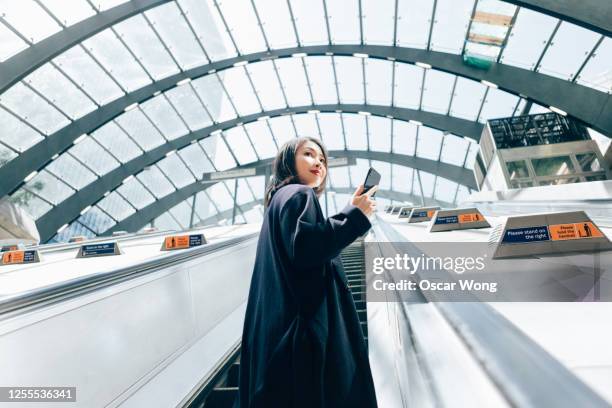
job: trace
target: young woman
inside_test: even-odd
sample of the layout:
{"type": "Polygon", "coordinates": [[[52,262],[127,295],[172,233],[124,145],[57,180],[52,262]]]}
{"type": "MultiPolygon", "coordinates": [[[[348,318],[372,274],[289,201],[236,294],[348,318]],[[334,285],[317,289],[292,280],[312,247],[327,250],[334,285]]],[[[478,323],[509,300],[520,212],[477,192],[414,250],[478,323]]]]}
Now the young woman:
{"type": "Polygon", "coordinates": [[[297,138],[288,142],[280,149],[273,166],[274,173],[265,195],[266,209],[257,249],[243,331],[240,371],[240,388],[237,406],[244,408],[274,408],[297,407],[312,408],[377,407],[365,341],[339,255],[341,251],[371,227],[368,217],[374,212],[376,204],[371,198],[375,188],[362,195],[363,186],[359,187],[346,207],[338,214],[325,219],[317,198],[324,191],[327,174],[327,154],[320,140],[312,138],[297,138]]]}

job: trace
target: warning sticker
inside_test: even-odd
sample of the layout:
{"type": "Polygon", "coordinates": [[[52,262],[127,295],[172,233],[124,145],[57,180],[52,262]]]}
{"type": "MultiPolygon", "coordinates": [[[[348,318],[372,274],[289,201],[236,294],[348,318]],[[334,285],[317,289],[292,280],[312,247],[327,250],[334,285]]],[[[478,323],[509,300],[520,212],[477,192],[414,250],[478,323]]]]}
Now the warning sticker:
{"type": "Polygon", "coordinates": [[[550,225],[549,227],[550,235],[553,240],[571,240],[589,238],[600,238],[604,236],[592,222],[583,222],[581,223],[564,224],[550,225]]]}
{"type": "Polygon", "coordinates": [[[437,210],[430,210],[428,211],[427,212],[427,216],[428,218],[432,218],[436,211],[437,210]]]}
{"type": "Polygon", "coordinates": [[[195,234],[197,235],[192,235],[172,236],[166,237],[164,241],[164,249],[169,250],[179,249],[183,249],[202,245],[204,242],[202,234],[195,234]]]}
{"type": "Polygon", "coordinates": [[[36,262],[36,258],[34,249],[29,251],[12,251],[3,253],[2,258],[2,263],[3,265],[27,263],[36,262]]]}
{"type": "Polygon", "coordinates": [[[478,213],[467,213],[465,214],[460,214],[459,217],[459,223],[468,223],[482,221],[484,220],[483,216],[478,213]]]}

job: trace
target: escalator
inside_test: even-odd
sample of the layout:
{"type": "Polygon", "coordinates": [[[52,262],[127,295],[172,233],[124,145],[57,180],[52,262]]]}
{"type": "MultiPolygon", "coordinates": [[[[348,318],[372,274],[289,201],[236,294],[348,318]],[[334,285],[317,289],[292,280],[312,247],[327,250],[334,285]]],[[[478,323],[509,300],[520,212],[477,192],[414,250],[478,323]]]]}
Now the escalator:
{"type": "MultiPolygon", "coordinates": [[[[221,365],[217,372],[208,385],[203,387],[196,398],[186,406],[192,408],[232,408],[238,392],[240,359],[239,350],[235,350],[221,365]]],[[[361,238],[350,245],[342,251],[341,257],[361,325],[367,343],[368,339],[367,322],[367,311],[365,277],[365,263],[364,244],[361,238]]]]}

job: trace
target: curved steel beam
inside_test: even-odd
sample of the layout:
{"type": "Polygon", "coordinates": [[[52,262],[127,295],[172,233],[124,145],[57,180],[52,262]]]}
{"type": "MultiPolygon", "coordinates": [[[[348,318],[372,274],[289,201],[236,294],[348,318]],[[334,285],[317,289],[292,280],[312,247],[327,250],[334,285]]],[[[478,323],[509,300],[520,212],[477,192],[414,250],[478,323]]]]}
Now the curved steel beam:
{"type": "Polygon", "coordinates": [[[25,77],[36,69],[68,49],[105,29],[133,16],[172,0],[132,0],[111,8],[63,29],[55,34],[31,46],[12,57],[0,65],[0,94],[25,77]]]}
{"type": "MultiPolygon", "coordinates": [[[[62,225],[72,222],[80,216],[80,212],[89,205],[93,205],[103,198],[105,193],[119,187],[124,179],[163,159],[166,153],[176,148],[188,146],[192,140],[198,140],[207,136],[211,132],[209,127],[160,146],[120,166],[81,189],[39,218],[36,223],[41,238],[41,242],[45,242],[54,236],[56,232],[62,225]]],[[[453,181],[473,189],[478,189],[472,171],[466,168],[417,157],[391,153],[368,151],[333,150],[328,153],[333,157],[351,157],[383,161],[398,165],[421,169],[430,173],[453,181]]],[[[264,167],[271,163],[271,158],[237,167],[236,169],[249,168],[255,167],[263,171],[264,167]]]]}
{"type": "Polygon", "coordinates": [[[607,36],[612,36],[612,3],[607,0],[583,0],[579,1],[573,0],[504,0],[505,2],[510,3],[555,17],[572,23],[607,36]]]}

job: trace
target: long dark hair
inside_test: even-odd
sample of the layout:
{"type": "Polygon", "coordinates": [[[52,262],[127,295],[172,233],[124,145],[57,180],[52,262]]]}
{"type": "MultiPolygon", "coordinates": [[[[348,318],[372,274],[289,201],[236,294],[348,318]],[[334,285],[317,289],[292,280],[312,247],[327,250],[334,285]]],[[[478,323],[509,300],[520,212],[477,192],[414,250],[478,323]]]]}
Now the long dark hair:
{"type": "Polygon", "coordinates": [[[267,207],[276,191],[285,185],[299,183],[298,175],[296,170],[295,161],[297,150],[305,143],[310,141],[318,145],[322,152],[325,160],[324,165],[326,169],[325,176],[320,185],[313,189],[318,196],[324,191],[327,178],[327,170],[328,154],[321,140],[311,137],[299,137],[287,141],[279,150],[274,160],[272,168],[273,174],[266,188],[264,200],[265,207],[267,207]]]}

